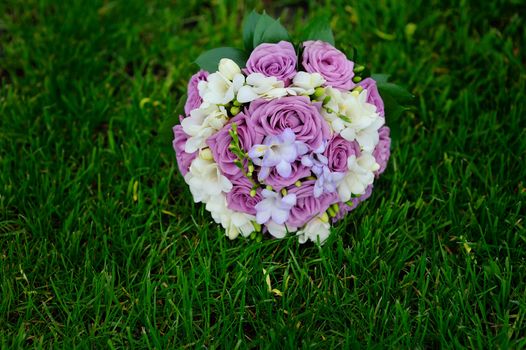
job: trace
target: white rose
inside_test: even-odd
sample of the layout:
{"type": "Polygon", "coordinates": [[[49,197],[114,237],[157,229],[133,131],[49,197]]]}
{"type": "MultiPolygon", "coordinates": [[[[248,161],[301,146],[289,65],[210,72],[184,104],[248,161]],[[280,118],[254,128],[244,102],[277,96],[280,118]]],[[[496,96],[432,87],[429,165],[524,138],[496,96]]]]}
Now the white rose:
{"type": "Polygon", "coordinates": [[[324,243],[330,234],[330,223],[329,225],[327,214],[316,217],[310,220],[302,229],[297,232],[298,239],[301,245],[302,244],[309,240],[315,243],[319,240],[320,244],[324,244],[324,243]]]}
{"type": "Polygon", "coordinates": [[[229,222],[223,222],[222,224],[226,231],[226,233],[230,239],[234,239],[240,234],[245,238],[249,236],[254,230],[253,222],[255,221],[255,216],[248,214],[240,212],[236,212],[232,211],[229,222]]]}
{"type": "Polygon", "coordinates": [[[203,103],[199,108],[192,111],[189,117],[186,118],[181,122],[184,132],[190,136],[185,145],[185,152],[192,153],[201,148],[206,147],[206,140],[222,128],[227,123],[228,119],[227,111],[223,106],[219,106],[203,103]]]}
{"type": "Polygon", "coordinates": [[[287,232],[292,233],[292,232],[296,232],[297,228],[292,226],[287,226],[284,224],[278,224],[271,220],[265,224],[267,228],[269,233],[276,238],[280,239],[285,237],[287,233],[287,232]]]}
{"type": "Polygon", "coordinates": [[[283,81],[279,80],[275,77],[267,77],[260,73],[252,73],[246,77],[246,85],[240,88],[237,96],[237,100],[242,103],[248,103],[258,98],[271,99],[282,97],[287,95],[289,92],[284,86],[283,81]]]}
{"type": "Polygon", "coordinates": [[[325,79],[318,73],[309,73],[301,71],[295,75],[293,79],[293,84],[288,89],[295,91],[299,95],[310,95],[314,94],[316,88],[321,86],[325,83],[325,79]]]}
{"type": "Polygon", "coordinates": [[[241,87],[242,87],[245,81],[244,75],[240,73],[240,69],[233,61],[229,62],[225,61],[220,68],[223,71],[216,72],[211,74],[207,77],[207,81],[200,81],[198,85],[199,93],[204,102],[219,105],[225,105],[232,101],[241,87]]]}
{"type": "Polygon", "coordinates": [[[363,150],[371,152],[379,141],[378,130],[384,123],[384,119],[379,116],[374,105],[367,102],[367,93],[365,90],[360,93],[356,92],[346,93],[330,87],[326,89],[326,96],[330,97],[329,101],[324,106],[322,110],[322,114],[334,132],[338,133],[345,139],[349,141],[357,140],[363,150]]]}
{"type": "Polygon", "coordinates": [[[378,170],[380,166],[377,164],[375,159],[371,153],[363,152],[358,160],[355,155],[350,156],[347,161],[349,170],[344,178],[338,186],[337,190],[341,201],[346,202],[350,200],[352,196],[352,194],[359,195],[363,194],[368,186],[374,182],[374,172],[378,170]]]}
{"type": "Polygon", "coordinates": [[[384,125],[385,119],[378,117],[371,125],[364,129],[360,130],[355,134],[355,138],[363,150],[367,152],[372,153],[379,142],[379,134],[378,130],[384,125]]]}
{"type": "Polygon", "coordinates": [[[254,230],[253,222],[255,217],[246,213],[236,212],[228,208],[225,194],[222,193],[211,198],[206,205],[206,209],[210,212],[215,222],[222,225],[225,230],[227,236],[231,239],[237,238],[240,234],[245,237],[248,237],[254,230]]]}
{"type": "Polygon", "coordinates": [[[205,203],[215,196],[219,195],[223,192],[228,193],[232,188],[232,183],[224,176],[220,172],[218,166],[210,156],[208,148],[199,152],[199,156],[194,159],[191,164],[188,173],[184,176],[185,181],[189,186],[195,202],[201,202],[205,203]]]}
{"type": "Polygon", "coordinates": [[[223,75],[227,80],[233,81],[236,76],[236,75],[241,74],[241,70],[239,66],[232,60],[230,59],[224,58],[220,60],[218,69],[219,73],[223,75]]]}
{"type": "Polygon", "coordinates": [[[333,132],[339,133],[346,128],[347,124],[339,117],[340,109],[344,110],[344,99],[342,96],[342,92],[338,90],[328,86],[325,90],[325,97],[330,97],[327,103],[323,105],[321,112],[323,117],[327,121],[333,132]]]}

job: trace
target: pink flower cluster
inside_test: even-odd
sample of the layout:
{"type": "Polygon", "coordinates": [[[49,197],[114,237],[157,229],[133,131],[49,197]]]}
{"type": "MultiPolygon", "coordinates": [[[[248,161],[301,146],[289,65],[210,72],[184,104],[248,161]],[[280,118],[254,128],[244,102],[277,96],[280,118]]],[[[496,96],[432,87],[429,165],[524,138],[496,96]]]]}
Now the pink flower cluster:
{"type": "Polygon", "coordinates": [[[275,44],[264,43],[254,49],[244,67],[240,67],[231,60],[222,59],[217,72],[198,71],[189,81],[185,115],[181,117],[181,125],[174,126],[174,147],[180,172],[184,176],[194,197],[205,203],[213,218],[224,227],[229,238],[267,234],[280,238],[288,234],[297,235],[301,243],[307,240],[324,243],[330,232],[330,225],[343,217],[371,195],[374,180],[385,171],[390,155],[389,129],[385,124],[384,105],[374,80],[356,76],[355,65],[340,51],[324,41],[303,42],[300,58],[290,42],[281,41],[275,44]],[[256,97],[245,103],[244,97],[247,91],[256,97]],[[188,147],[187,142],[190,138],[197,149],[188,147]],[[212,101],[227,101],[219,104],[212,101]]]}

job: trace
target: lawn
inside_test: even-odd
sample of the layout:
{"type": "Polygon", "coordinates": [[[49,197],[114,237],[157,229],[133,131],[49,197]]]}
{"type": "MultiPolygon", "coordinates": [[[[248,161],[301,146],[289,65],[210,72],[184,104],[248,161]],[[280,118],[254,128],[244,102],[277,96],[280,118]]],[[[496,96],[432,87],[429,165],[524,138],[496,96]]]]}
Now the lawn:
{"type": "Polygon", "coordinates": [[[227,348],[486,348],[526,348],[526,21],[523,1],[296,1],[245,3],[234,1],[158,1],[2,0],[0,8],[0,348],[227,348]],[[173,112],[190,76],[198,69],[193,62],[203,50],[219,46],[241,46],[240,18],[254,7],[280,17],[290,31],[297,33],[307,18],[330,13],[337,46],[357,51],[357,60],[375,72],[391,74],[391,79],[416,95],[411,108],[395,120],[400,133],[394,141],[389,165],[371,197],[337,226],[325,246],[299,245],[296,240],[229,241],[201,205],[194,204],[176,165],[169,129],[160,127],[173,112]]]}

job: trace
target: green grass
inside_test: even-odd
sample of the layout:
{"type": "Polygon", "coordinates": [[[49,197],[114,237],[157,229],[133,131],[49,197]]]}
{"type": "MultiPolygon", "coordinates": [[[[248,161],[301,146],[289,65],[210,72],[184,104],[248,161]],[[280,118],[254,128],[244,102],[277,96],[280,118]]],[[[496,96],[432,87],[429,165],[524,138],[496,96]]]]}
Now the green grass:
{"type": "Polygon", "coordinates": [[[229,241],[200,204],[196,205],[177,170],[171,145],[157,129],[172,112],[196,66],[192,63],[202,50],[223,45],[241,45],[240,16],[254,6],[233,1],[157,1],[3,0],[0,7],[0,348],[228,348],[435,348],[526,348],[526,115],[526,33],[525,6],[519,1],[398,1],[306,2],[267,2],[268,13],[281,16],[289,29],[299,28],[306,18],[330,12],[337,45],[357,48],[359,59],[374,71],[392,73],[392,79],[417,95],[414,107],[400,118],[401,136],[393,145],[391,162],[370,198],[336,228],[325,246],[299,245],[296,240],[229,241]],[[282,291],[282,297],[268,291],[265,269],[272,287],[282,291]]]}

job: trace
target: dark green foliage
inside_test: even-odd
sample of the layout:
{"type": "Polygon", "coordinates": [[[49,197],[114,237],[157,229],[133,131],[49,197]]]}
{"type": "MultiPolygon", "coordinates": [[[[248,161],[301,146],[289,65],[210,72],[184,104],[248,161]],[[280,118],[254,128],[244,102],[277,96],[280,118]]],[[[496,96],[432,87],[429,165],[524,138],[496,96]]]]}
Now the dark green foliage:
{"type": "Polygon", "coordinates": [[[335,46],[335,42],[333,32],[331,28],[329,18],[326,16],[320,16],[312,19],[304,29],[300,35],[302,41],[315,40],[319,40],[327,42],[334,46],[335,46]]]}
{"type": "Polygon", "coordinates": [[[263,43],[276,43],[283,40],[287,41],[291,40],[287,31],[280,22],[279,19],[275,19],[265,14],[261,14],[259,19],[254,29],[253,40],[253,47],[257,47],[259,45],[263,43]]]}
{"type": "Polygon", "coordinates": [[[212,49],[201,54],[196,60],[197,65],[202,69],[209,72],[214,72],[218,70],[218,66],[219,62],[222,58],[227,58],[233,60],[237,65],[241,67],[245,67],[245,64],[248,57],[245,52],[239,49],[234,48],[230,47],[221,47],[212,49]]]}

